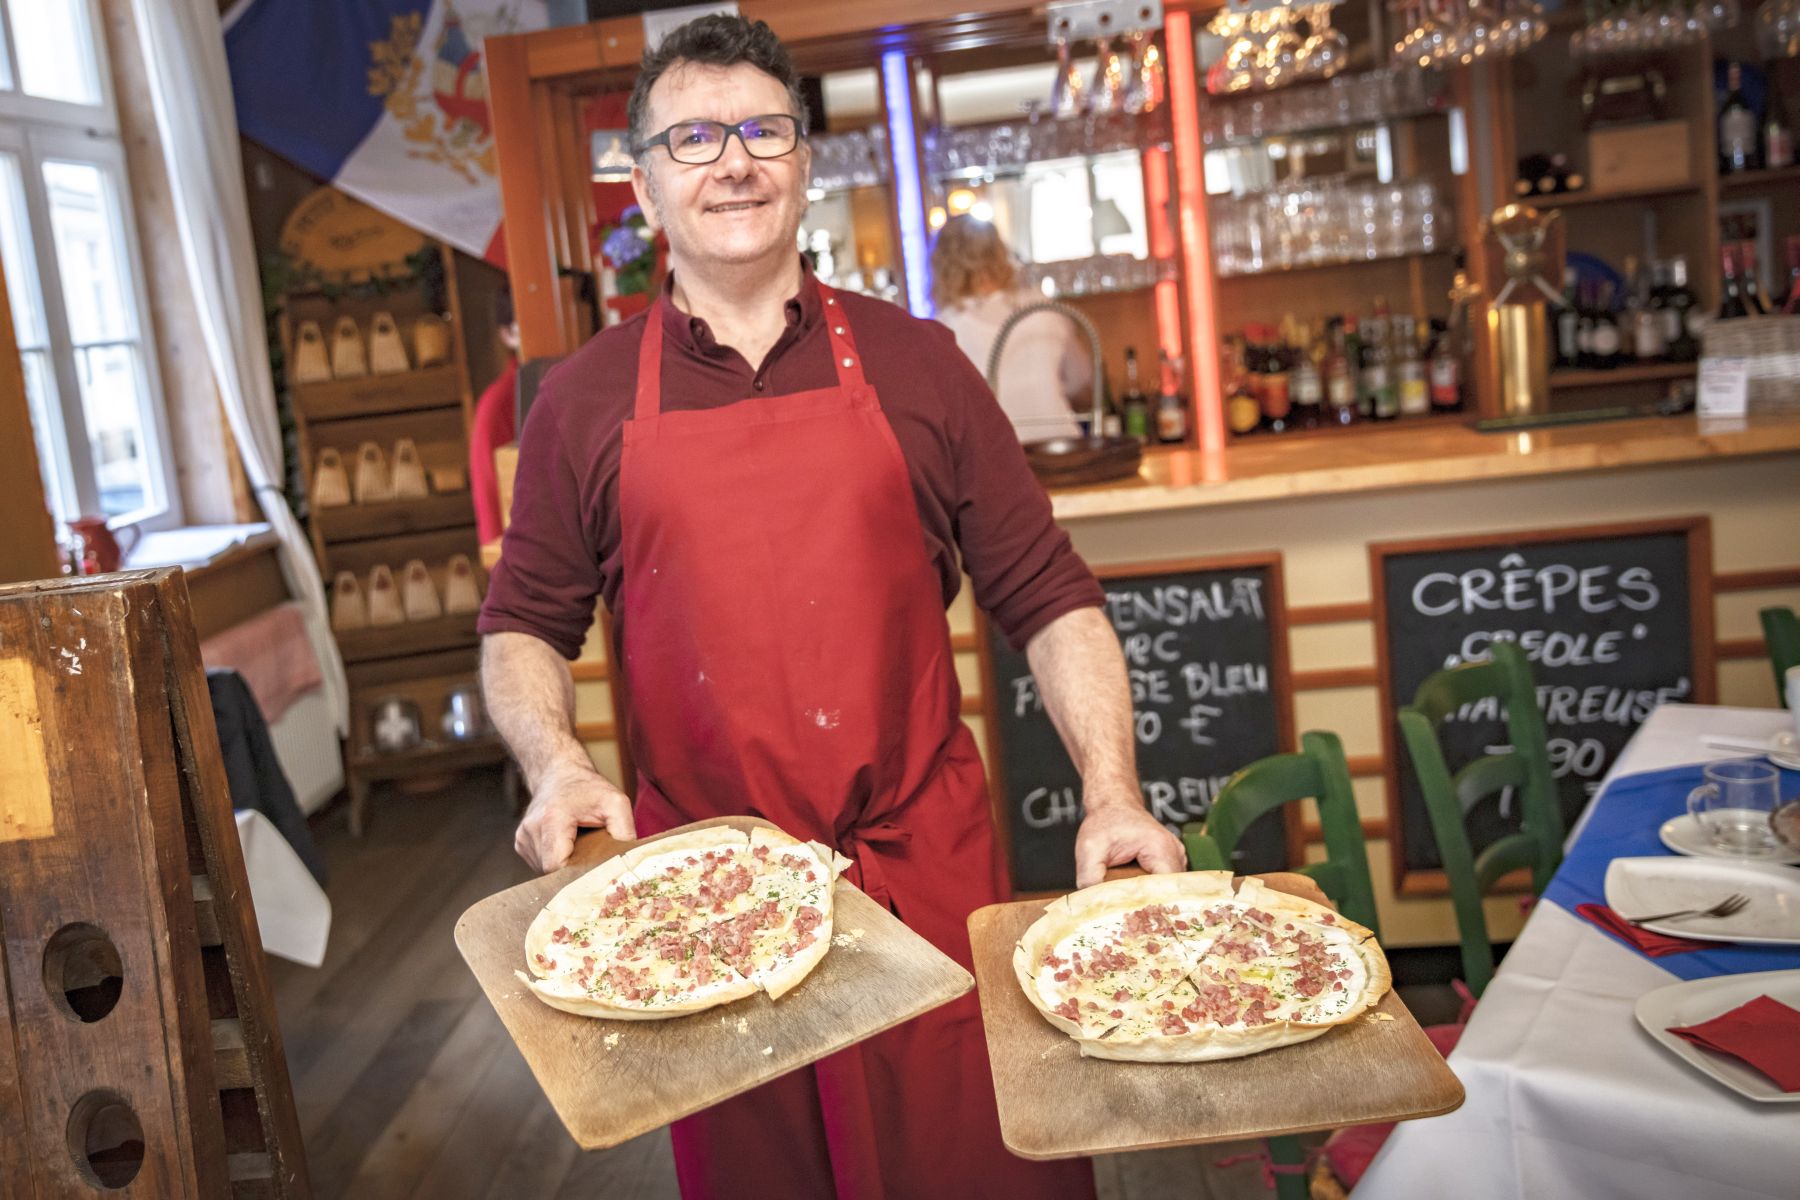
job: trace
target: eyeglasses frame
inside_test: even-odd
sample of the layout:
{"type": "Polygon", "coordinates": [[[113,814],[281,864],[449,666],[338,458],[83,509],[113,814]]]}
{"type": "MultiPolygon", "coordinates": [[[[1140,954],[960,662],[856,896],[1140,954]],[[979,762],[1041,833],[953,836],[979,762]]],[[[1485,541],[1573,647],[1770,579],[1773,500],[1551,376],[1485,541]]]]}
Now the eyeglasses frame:
{"type": "Polygon", "coordinates": [[[704,119],[690,119],[676,122],[658,133],[646,138],[636,151],[638,157],[647,154],[654,146],[661,145],[669,155],[671,162],[684,166],[712,165],[722,158],[729,141],[733,136],[737,137],[747,156],[760,161],[772,161],[793,153],[809,135],[805,118],[791,113],[779,112],[754,115],[734,124],[704,119]],[[714,157],[703,162],[691,162],[676,158],[670,139],[673,130],[679,127],[706,123],[719,128],[723,134],[718,144],[718,152],[714,157]],[[765,156],[752,152],[742,132],[744,125],[767,120],[772,117],[781,117],[795,121],[796,133],[793,145],[777,154],[765,156]]]}

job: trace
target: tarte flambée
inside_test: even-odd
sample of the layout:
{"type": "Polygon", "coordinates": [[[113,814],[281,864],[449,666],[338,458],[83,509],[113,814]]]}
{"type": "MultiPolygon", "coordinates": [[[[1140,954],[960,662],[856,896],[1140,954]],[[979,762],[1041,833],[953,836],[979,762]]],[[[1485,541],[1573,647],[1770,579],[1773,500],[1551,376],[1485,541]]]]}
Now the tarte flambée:
{"type": "Polygon", "coordinates": [[[1012,962],[1021,988],[1045,1019],[1077,1041],[1083,1055],[1129,1061],[1176,1062],[1238,1057],[1314,1038],[1357,1018],[1376,1004],[1392,985],[1388,964],[1371,931],[1316,903],[1268,888],[1248,877],[1234,894],[1229,871],[1137,876],[1100,884],[1052,901],[1016,945],[1012,962]]]}
{"type": "Polygon", "coordinates": [[[524,950],[531,974],[518,973],[543,1003],[577,1015],[633,1020],[669,1018],[726,1004],[761,991],[777,1000],[801,982],[831,947],[833,884],[847,861],[819,843],[802,842],[778,830],[760,826],[748,832],[717,825],[657,840],[606,861],[568,884],[548,902],[527,931],[524,950]]]}

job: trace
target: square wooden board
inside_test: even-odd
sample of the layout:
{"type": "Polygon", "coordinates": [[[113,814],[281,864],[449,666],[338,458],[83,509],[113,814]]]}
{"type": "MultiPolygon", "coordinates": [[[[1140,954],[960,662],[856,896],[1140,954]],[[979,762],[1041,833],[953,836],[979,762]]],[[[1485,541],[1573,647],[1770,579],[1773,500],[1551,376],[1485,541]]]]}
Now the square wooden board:
{"type": "MultiPolygon", "coordinates": [[[[1023,993],[1012,968],[1013,947],[1049,902],[1040,899],[983,907],[969,916],[976,976],[1004,1142],[1012,1152],[1028,1159],[1047,1159],[1252,1138],[1438,1115],[1461,1106],[1464,1089],[1396,994],[1390,991],[1372,1012],[1310,1041],[1236,1059],[1180,1064],[1120,1062],[1080,1056],[1078,1044],[1046,1021],[1023,993]]],[[[1277,872],[1260,878],[1270,887],[1325,903],[1310,877],[1277,872]]]]}
{"type": "MultiPolygon", "coordinates": [[[[647,1021],[618,1021],[579,1017],[541,1003],[514,974],[525,969],[524,934],[549,898],[595,864],[658,838],[624,844],[596,832],[580,839],[570,866],[477,902],[460,917],[454,934],[459,948],[565,1126],[583,1150],[604,1149],[655,1129],[861,1041],[963,995],[974,985],[970,974],[841,877],[834,891],[834,931],[846,941],[835,944],[805,980],[777,1003],[762,994],[687,1016],[647,1021]]],[[[747,816],[700,821],[660,836],[720,825],[746,830],[769,822],[747,816]]]]}

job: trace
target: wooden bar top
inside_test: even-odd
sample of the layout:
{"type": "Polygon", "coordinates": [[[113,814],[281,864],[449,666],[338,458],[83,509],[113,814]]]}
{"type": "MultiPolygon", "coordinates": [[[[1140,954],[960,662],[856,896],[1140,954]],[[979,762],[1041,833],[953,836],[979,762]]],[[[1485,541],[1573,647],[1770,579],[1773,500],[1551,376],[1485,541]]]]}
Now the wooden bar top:
{"type": "Polygon", "coordinates": [[[1401,425],[1379,431],[1255,437],[1215,455],[1184,451],[1149,453],[1137,477],[1098,486],[1053,490],[1054,515],[1062,522],[1195,507],[1736,458],[1800,453],[1799,413],[1701,422],[1692,415],[1625,419],[1507,433],[1480,433],[1465,423],[1437,418],[1414,428],[1401,425]]]}

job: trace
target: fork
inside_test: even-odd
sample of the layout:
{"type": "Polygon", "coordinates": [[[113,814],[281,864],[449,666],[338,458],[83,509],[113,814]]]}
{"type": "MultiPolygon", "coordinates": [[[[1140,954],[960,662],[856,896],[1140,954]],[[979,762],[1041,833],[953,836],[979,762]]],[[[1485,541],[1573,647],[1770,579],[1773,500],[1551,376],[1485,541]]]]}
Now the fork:
{"type": "Polygon", "coordinates": [[[1733,894],[1709,908],[1679,910],[1665,913],[1626,919],[1630,925],[1641,926],[1649,922],[1661,921],[1679,917],[1702,918],[1719,918],[1734,915],[1748,905],[1750,899],[1742,894],[1733,894]]]}

